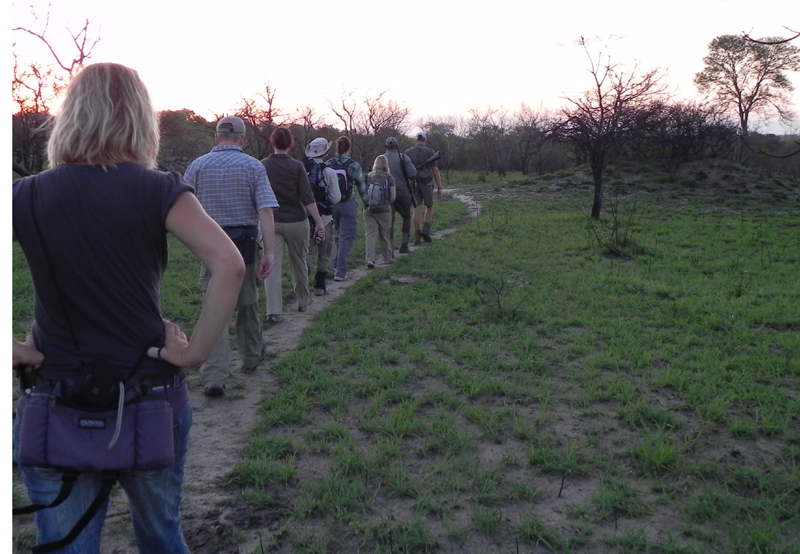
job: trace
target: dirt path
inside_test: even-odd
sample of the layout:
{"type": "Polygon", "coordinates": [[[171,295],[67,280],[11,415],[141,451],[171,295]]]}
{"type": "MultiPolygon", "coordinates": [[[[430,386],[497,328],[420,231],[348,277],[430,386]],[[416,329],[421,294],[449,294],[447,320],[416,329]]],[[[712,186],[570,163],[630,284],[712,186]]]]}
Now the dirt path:
{"type": "MultiPolygon", "coordinates": [[[[370,270],[362,263],[348,269],[348,280],[341,282],[330,280],[327,296],[315,297],[307,312],[297,312],[292,301],[286,303],[282,321],[272,326],[263,333],[271,356],[255,372],[246,375],[241,372],[241,364],[235,352],[226,394],[223,398],[207,398],[202,393],[203,384],[196,373],[188,378],[194,412],[194,420],[184,483],[184,499],[182,513],[187,541],[193,554],[250,553],[259,547],[259,536],[255,532],[248,534],[240,544],[233,544],[230,537],[230,525],[226,522],[231,509],[219,504],[231,495],[221,485],[223,476],[242,461],[239,454],[247,439],[259,404],[265,396],[276,390],[277,384],[270,370],[288,352],[297,346],[301,332],[308,326],[315,314],[324,309],[369,271],[381,271],[380,267],[370,270]]],[[[109,554],[133,554],[137,552],[132,540],[125,497],[120,493],[113,501],[106,524],[102,552],[109,554]]],[[[455,195],[455,198],[465,203],[470,211],[467,219],[474,218],[477,213],[475,204],[471,199],[455,195]]],[[[431,233],[434,240],[456,230],[447,229],[431,233]]],[[[412,251],[425,246],[411,247],[412,251]]]]}

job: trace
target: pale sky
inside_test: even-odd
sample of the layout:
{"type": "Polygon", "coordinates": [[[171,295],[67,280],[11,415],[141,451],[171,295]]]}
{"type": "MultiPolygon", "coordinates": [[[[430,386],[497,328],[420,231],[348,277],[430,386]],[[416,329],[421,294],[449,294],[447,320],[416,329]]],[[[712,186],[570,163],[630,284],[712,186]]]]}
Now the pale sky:
{"type": "MultiPolygon", "coordinates": [[[[190,109],[207,118],[229,111],[244,97],[255,97],[267,80],[276,91],[276,103],[285,113],[309,105],[321,113],[329,113],[329,101],[337,102],[345,92],[354,91],[356,99],[388,89],[387,97],[410,109],[412,121],[422,116],[467,115],[470,108],[504,107],[514,111],[523,102],[532,107],[564,105],[563,96],[577,94],[591,86],[586,56],[574,43],[579,37],[608,39],[613,62],[647,69],[658,67],[669,71],[667,79],[677,97],[694,97],[693,75],[702,69],[709,42],[718,35],[752,32],[753,36],[789,35],[783,27],[800,28],[800,10],[792,0],[676,0],[656,3],[628,0],[576,0],[548,3],[496,0],[483,4],[450,1],[392,2],[353,0],[339,4],[309,0],[280,3],[250,0],[207,3],[161,0],[124,3],[95,0],[53,0],[49,33],[58,50],[72,52],[65,26],[78,30],[86,17],[93,18],[92,31],[101,38],[90,61],[119,62],[137,70],[149,88],[158,109],[190,109]]],[[[34,38],[12,33],[20,59],[50,60],[50,53],[34,38]]],[[[31,24],[29,2],[19,2],[12,7],[12,26],[31,24]]],[[[36,0],[37,12],[43,19],[47,3],[36,0]]],[[[800,86],[800,74],[792,80],[800,86]]]]}

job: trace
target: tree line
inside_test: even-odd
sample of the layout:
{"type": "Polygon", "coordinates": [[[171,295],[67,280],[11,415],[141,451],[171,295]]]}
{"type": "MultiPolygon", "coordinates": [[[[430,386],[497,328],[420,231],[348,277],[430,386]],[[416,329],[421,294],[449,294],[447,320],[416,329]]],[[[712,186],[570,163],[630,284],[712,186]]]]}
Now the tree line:
{"type": "MultiPolygon", "coordinates": [[[[618,159],[658,159],[675,166],[683,162],[704,157],[720,157],[749,162],[777,172],[800,176],[799,138],[752,133],[751,116],[776,117],[784,121],[793,120],[789,94],[793,88],[787,72],[800,71],[800,49],[779,37],[768,37],[755,41],[746,36],[724,35],[711,41],[703,70],[695,76],[695,85],[704,96],[702,100],[675,100],[668,91],[665,71],[612,64],[609,55],[594,42],[581,38],[577,44],[585,52],[590,80],[586,91],[566,98],[560,109],[537,108],[523,103],[516,109],[486,107],[472,109],[466,114],[412,119],[410,110],[385,91],[360,96],[345,90],[337,101],[330,101],[327,114],[307,105],[290,111],[269,82],[252,98],[243,98],[225,114],[216,114],[211,122],[188,109],[161,111],[162,144],[159,159],[161,169],[182,172],[192,160],[212,149],[215,120],[225,115],[237,115],[247,123],[247,152],[260,160],[269,155],[269,136],[277,126],[289,126],[298,143],[293,154],[301,160],[304,145],[320,135],[331,141],[343,134],[351,139],[353,157],[367,167],[384,149],[385,138],[395,136],[403,149],[413,144],[410,133],[421,128],[427,135],[429,144],[442,153],[440,166],[447,180],[451,170],[472,170],[482,174],[515,172],[543,174],[578,164],[589,164],[594,182],[593,217],[598,217],[602,208],[603,174],[608,165],[618,159]]],[[[23,68],[15,62],[11,95],[19,110],[12,117],[13,161],[30,172],[38,172],[44,168],[50,102],[64,86],[65,78],[36,63],[23,68]]],[[[71,34],[79,52],[69,64],[56,58],[60,67],[69,75],[88,58],[94,42],[88,40],[89,20],[79,32],[71,34]]],[[[46,28],[40,32],[20,29],[46,42],[46,28]]]]}

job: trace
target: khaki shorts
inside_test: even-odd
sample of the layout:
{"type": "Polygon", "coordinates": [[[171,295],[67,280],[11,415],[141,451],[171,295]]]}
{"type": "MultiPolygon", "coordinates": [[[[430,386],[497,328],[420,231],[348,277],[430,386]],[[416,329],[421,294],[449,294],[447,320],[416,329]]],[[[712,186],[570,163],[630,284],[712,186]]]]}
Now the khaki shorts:
{"type": "Polygon", "coordinates": [[[423,184],[417,183],[414,192],[415,201],[417,206],[423,205],[427,207],[433,206],[433,182],[423,184]]]}

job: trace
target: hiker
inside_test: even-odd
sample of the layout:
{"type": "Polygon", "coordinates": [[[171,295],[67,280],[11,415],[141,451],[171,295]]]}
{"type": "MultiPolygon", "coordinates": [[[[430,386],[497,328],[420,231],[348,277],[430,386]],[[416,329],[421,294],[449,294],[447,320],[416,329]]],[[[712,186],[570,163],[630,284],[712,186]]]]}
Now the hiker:
{"type": "MultiPolygon", "coordinates": [[[[211,151],[191,162],[184,174],[186,181],[195,187],[198,200],[209,215],[228,235],[241,252],[246,268],[245,276],[238,294],[236,329],[237,345],[244,373],[252,373],[266,357],[267,349],[263,339],[258,306],[258,279],[265,279],[272,269],[274,254],[274,225],[272,212],[278,205],[263,166],[259,161],[243,152],[242,148],[246,140],[245,125],[242,119],[231,116],[220,119],[216,126],[215,145],[211,151]],[[259,224],[264,247],[263,256],[259,256],[259,224]]],[[[218,342],[209,358],[199,369],[205,385],[204,394],[209,397],[223,397],[231,360],[230,339],[226,331],[218,342]]],[[[200,288],[205,292],[213,276],[206,266],[201,267],[200,288]]]]}
{"type": "Polygon", "coordinates": [[[309,288],[307,263],[309,236],[309,216],[314,222],[314,236],[324,241],[326,237],[325,227],[319,212],[303,163],[292,158],[289,153],[295,142],[289,128],[282,126],[275,129],[269,138],[274,153],[261,161],[264,166],[280,207],[273,211],[275,222],[275,250],[274,267],[265,284],[267,299],[267,320],[274,323],[280,322],[283,311],[283,297],[281,284],[282,274],[282,264],[285,245],[289,255],[292,285],[299,312],[306,311],[312,300],[309,288]]]}
{"type": "Polygon", "coordinates": [[[336,243],[337,247],[334,266],[335,270],[334,281],[343,281],[347,279],[347,262],[351,248],[355,240],[357,232],[357,217],[358,209],[356,201],[356,191],[366,206],[366,189],[362,169],[358,162],[349,157],[351,142],[347,137],[343,136],[336,141],[336,155],[328,160],[327,165],[334,170],[339,178],[340,188],[344,188],[346,196],[342,198],[341,202],[333,206],[333,221],[336,232],[336,243]]]}
{"type": "Polygon", "coordinates": [[[390,173],[388,161],[385,155],[378,155],[373,164],[372,169],[367,178],[367,199],[364,211],[367,267],[371,269],[376,267],[375,247],[377,238],[380,243],[380,251],[385,265],[393,262],[390,234],[392,220],[391,215],[391,206],[396,197],[396,188],[394,179],[390,173]]]}
{"type": "MultiPolygon", "coordinates": [[[[128,498],[136,545],[140,553],[187,554],[188,550],[181,528],[181,491],[191,420],[191,407],[181,368],[199,366],[208,357],[231,318],[245,269],[241,255],[218,225],[205,213],[190,187],[179,174],[154,171],[159,147],[158,120],[146,88],[135,71],[119,64],[100,63],[87,66],[71,80],[48,142],[48,156],[51,169],[13,184],[13,241],[18,241],[25,255],[35,290],[34,320],[30,337],[23,345],[14,341],[13,360],[26,366],[19,376],[24,389],[19,404],[32,401],[31,388],[51,387],[101,359],[108,370],[134,377],[139,395],[168,404],[167,428],[141,427],[142,431],[174,437],[174,461],[164,469],[122,471],[117,478],[128,498]],[[167,233],[173,234],[214,273],[190,341],[178,326],[162,319],[159,288],[168,261],[167,233]]],[[[65,503],[36,512],[38,546],[65,538],[101,489],[102,472],[82,471],[65,503]]],[[[54,502],[62,484],[62,472],[54,468],[21,466],[21,474],[32,503],[46,505],[54,502]]],[[[98,554],[108,497],[88,523],[60,553],[98,554]]],[[[13,426],[13,457],[19,463],[21,434],[26,411],[18,409],[13,426]]],[[[105,443],[101,455],[111,456],[105,443]]],[[[39,430],[25,425],[25,433],[39,430]]]]}
{"type": "Polygon", "coordinates": [[[427,138],[425,133],[421,131],[416,136],[417,144],[404,152],[411,160],[417,171],[414,190],[415,205],[413,219],[415,235],[413,244],[419,246],[422,238],[427,242],[431,242],[430,229],[434,213],[434,206],[432,181],[436,183],[437,191],[437,198],[441,199],[441,179],[437,161],[426,163],[436,153],[427,146],[427,138]],[[421,227],[423,205],[425,209],[424,222],[421,227]]]}
{"type": "Polygon", "coordinates": [[[309,269],[314,271],[315,278],[314,293],[318,297],[327,294],[326,279],[330,266],[330,262],[333,245],[333,209],[341,200],[341,193],[336,172],[324,164],[323,157],[330,148],[331,143],[320,137],[311,141],[305,149],[305,154],[308,159],[304,165],[316,202],[317,208],[324,223],[326,240],[318,241],[314,231],[314,220],[310,219],[310,233],[308,263],[309,269]]]}
{"type": "Polygon", "coordinates": [[[401,244],[398,252],[402,254],[410,252],[408,246],[410,235],[412,201],[409,186],[409,180],[416,176],[417,172],[413,164],[408,157],[398,151],[398,143],[395,137],[388,137],[385,142],[386,150],[385,155],[389,164],[390,172],[394,178],[396,189],[396,198],[392,205],[392,212],[390,234],[393,241],[394,232],[395,214],[399,213],[402,219],[401,232],[401,244]]]}

